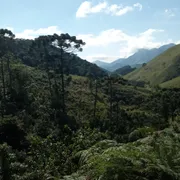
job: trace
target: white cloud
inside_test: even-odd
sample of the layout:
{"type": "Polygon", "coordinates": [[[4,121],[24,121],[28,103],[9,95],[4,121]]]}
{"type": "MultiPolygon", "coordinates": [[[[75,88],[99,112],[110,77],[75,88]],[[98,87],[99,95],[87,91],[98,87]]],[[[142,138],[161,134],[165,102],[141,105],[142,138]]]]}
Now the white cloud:
{"type": "Polygon", "coordinates": [[[4,28],[7,29],[13,32],[14,30],[14,28],[12,27],[7,26],[7,27],[4,28]]]}
{"type": "Polygon", "coordinates": [[[120,30],[112,29],[108,29],[110,30],[103,31],[98,35],[96,36],[92,34],[90,34],[78,35],[77,37],[84,40],[86,43],[86,47],[93,46],[95,47],[100,46],[108,46],[110,44],[120,42],[127,41],[128,37],[128,35],[127,35],[120,30]]]}
{"type": "Polygon", "coordinates": [[[176,42],[176,44],[180,44],[180,40],[176,42]]]}
{"type": "Polygon", "coordinates": [[[170,18],[170,17],[174,17],[175,15],[174,10],[172,9],[165,9],[164,12],[165,15],[170,18]]]}
{"type": "Polygon", "coordinates": [[[134,44],[135,44],[139,46],[147,46],[148,42],[149,41],[153,40],[153,33],[158,32],[163,32],[163,30],[152,29],[148,29],[148,30],[135,36],[131,36],[127,34],[120,30],[116,29],[110,29],[108,30],[103,31],[98,35],[96,36],[92,34],[85,34],[79,35],[76,37],[83,39],[86,43],[86,47],[92,46],[96,47],[101,46],[107,46],[114,43],[120,43],[122,44],[134,41],[133,45],[134,44]]]}
{"type": "Polygon", "coordinates": [[[139,11],[141,11],[143,7],[142,4],[138,3],[134,4],[134,6],[135,7],[139,8],[139,11]]]}
{"type": "Polygon", "coordinates": [[[137,3],[132,6],[125,6],[125,7],[122,5],[120,5],[114,4],[108,7],[108,11],[106,11],[112,15],[119,16],[121,16],[129,12],[135,10],[133,9],[138,8],[140,12],[142,9],[142,5],[139,3],[137,3]]]}
{"type": "Polygon", "coordinates": [[[97,13],[101,12],[102,11],[107,8],[107,3],[105,2],[100,3],[95,6],[92,6],[92,3],[88,1],[86,1],[82,3],[77,11],[76,16],[76,17],[80,18],[85,17],[90,14],[97,13]]]}
{"type": "Polygon", "coordinates": [[[114,16],[121,16],[127,13],[136,9],[139,9],[140,12],[142,9],[142,5],[139,3],[137,3],[131,6],[126,6],[114,4],[110,5],[106,2],[102,2],[94,6],[92,4],[90,1],[86,1],[82,3],[77,11],[76,16],[78,18],[83,18],[89,15],[90,14],[98,13],[103,12],[107,14],[110,14],[114,16]]]}
{"type": "Polygon", "coordinates": [[[86,56],[86,59],[90,61],[97,60],[97,59],[102,60],[108,62],[110,62],[118,58],[124,58],[129,56],[133,54],[139,49],[143,48],[148,49],[156,48],[161,46],[172,42],[172,40],[163,41],[157,41],[156,37],[156,33],[163,33],[164,31],[165,30],[157,29],[149,29],[144,32],[138,34],[133,36],[126,33],[120,30],[116,29],[108,29],[110,30],[103,31],[98,35],[89,34],[85,35],[78,35],[78,39],[79,38],[83,39],[86,43],[84,50],[85,54],[90,49],[94,48],[95,49],[100,49],[101,52],[103,52],[103,49],[110,49],[106,54],[101,55],[97,54],[91,55],[86,56]],[[110,51],[113,49],[113,52],[110,51]],[[117,52],[114,54],[112,53],[117,52]]]}
{"type": "Polygon", "coordinates": [[[111,8],[110,6],[110,11],[111,15],[120,16],[121,16],[131,11],[133,11],[133,7],[128,6],[120,8],[122,7],[118,6],[120,7],[117,6],[115,10],[115,8],[111,8]]]}
{"type": "Polygon", "coordinates": [[[97,60],[100,60],[106,62],[111,62],[119,58],[119,56],[108,56],[105,54],[92,54],[94,55],[85,56],[81,58],[86,59],[90,62],[93,62],[97,60]]]}
{"type": "Polygon", "coordinates": [[[18,33],[14,33],[16,34],[16,38],[31,39],[33,39],[41,35],[51,35],[55,33],[57,34],[61,34],[63,32],[56,26],[49,26],[51,27],[36,29],[38,30],[31,29],[27,29],[22,32],[18,33]]]}
{"type": "MultiPolygon", "coordinates": [[[[141,33],[136,34],[134,35],[128,34],[119,29],[110,29],[102,31],[98,34],[81,34],[77,35],[77,38],[82,40],[86,42],[86,44],[83,49],[85,50],[81,53],[78,54],[83,58],[86,59],[91,62],[98,59],[101,60],[108,62],[111,62],[119,58],[122,58],[127,57],[131,55],[137,51],[139,49],[144,48],[149,49],[159,47],[165,44],[171,43],[173,42],[180,45],[180,41],[178,41],[174,42],[173,40],[169,39],[168,39],[164,41],[159,41],[158,38],[160,36],[156,36],[156,33],[163,33],[164,31],[165,30],[157,29],[149,29],[141,33]]],[[[39,36],[40,35],[50,35],[55,33],[60,34],[62,33],[58,26],[49,26],[51,27],[44,28],[40,28],[35,30],[31,29],[27,29],[22,32],[18,33],[16,33],[12,27],[7,28],[12,30],[16,35],[17,38],[32,39],[39,36]]]]}

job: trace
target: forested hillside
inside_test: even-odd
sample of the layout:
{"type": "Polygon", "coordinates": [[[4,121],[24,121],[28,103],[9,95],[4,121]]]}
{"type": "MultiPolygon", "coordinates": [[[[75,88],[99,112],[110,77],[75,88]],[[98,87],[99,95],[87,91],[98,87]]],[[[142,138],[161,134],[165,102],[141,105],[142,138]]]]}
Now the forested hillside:
{"type": "Polygon", "coordinates": [[[11,31],[5,30],[0,30],[0,132],[0,164],[1,178],[5,180],[93,180],[101,179],[106,180],[114,180],[118,179],[130,180],[134,179],[145,180],[151,179],[156,180],[169,180],[180,179],[179,155],[180,127],[180,89],[176,88],[159,88],[153,89],[137,86],[133,86],[131,82],[120,77],[105,76],[107,75],[96,66],[79,59],[74,53],[82,50],[85,43],[74,36],[67,34],[45,36],[41,36],[32,41],[15,39],[11,31]],[[71,56],[73,65],[69,65],[71,56]],[[24,41],[26,41],[28,48],[25,47],[24,41]],[[76,64],[80,71],[77,73],[76,64]],[[21,43],[14,47],[14,43],[21,43]],[[69,66],[73,69],[66,70],[69,66]]]}
{"type": "Polygon", "coordinates": [[[137,68],[132,68],[132,67],[128,65],[126,66],[125,66],[121,68],[120,68],[113,72],[121,75],[125,75],[135,70],[137,68]]]}
{"type": "MultiPolygon", "coordinates": [[[[97,76],[102,77],[106,75],[106,72],[104,71],[96,65],[94,64],[92,64],[87,61],[82,59],[75,54],[77,52],[76,51],[72,54],[71,52],[67,52],[65,53],[63,58],[65,59],[64,62],[64,72],[68,74],[71,74],[83,76],[97,76]]],[[[34,44],[33,40],[17,39],[16,39],[12,42],[11,49],[12,53],[17,57],[21,59],[23,63],[29,66],[36,67],[42,67],[42,61],[40,57],[40,53],[38,53],[38,50],[36,51],[33,46],[34,44]]],[[[53,64],[52,64],[55,58],[60,58],[60,54],[58,53],[59,51],[53,46],[46,44],[45,46],[50,53],[52,61],[48,62],[52,65],[49,66],[53,66],[53,64]],[[52,57],[55,53],[56,57],[52,57]]]]}

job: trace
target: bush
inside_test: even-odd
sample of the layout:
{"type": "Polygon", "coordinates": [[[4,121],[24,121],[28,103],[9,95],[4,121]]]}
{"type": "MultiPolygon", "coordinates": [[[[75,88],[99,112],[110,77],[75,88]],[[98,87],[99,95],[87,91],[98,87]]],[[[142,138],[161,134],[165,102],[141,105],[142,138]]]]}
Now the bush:
{"type": "Polygon", "coordinates": [[[142,127],[144,128],[139,128],[135,130],[129,134],[129,141],[132,142],[142,138],[146,137],[154,132],[154,129],[150,127],[142,127]]]}

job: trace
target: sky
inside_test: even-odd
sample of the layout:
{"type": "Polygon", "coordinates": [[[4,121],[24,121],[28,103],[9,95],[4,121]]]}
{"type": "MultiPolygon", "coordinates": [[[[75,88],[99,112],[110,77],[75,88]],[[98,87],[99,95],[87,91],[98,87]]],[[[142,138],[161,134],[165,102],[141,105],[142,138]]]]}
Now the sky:
{"type": "Polygon", "coordinates": [[[101,60],[107,62],[111,62],[119,58],[127,57],[131,55],[141,48],[151,49],[152,48],[156,48],[169,43],[180,43],[180,33],[179,29],[180,25],[180,0],[100,0],[90,0],[88,1],[80,0],[9,0],[0,0],[1,7],[0,16],[0,28],[8,28],[16,34],[16,38],[32,39],[41,35],[68,33],[76,36],[86,42],[82,52],[77,55],[91,62],[97,60],[101,60]]]}

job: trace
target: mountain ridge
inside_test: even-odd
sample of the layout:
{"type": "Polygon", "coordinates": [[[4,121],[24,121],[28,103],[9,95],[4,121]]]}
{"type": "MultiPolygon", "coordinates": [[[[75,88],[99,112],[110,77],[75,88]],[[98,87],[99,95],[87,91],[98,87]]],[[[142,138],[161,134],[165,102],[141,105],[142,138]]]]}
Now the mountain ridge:
{"type": "Polygon", "coordinates": [[[103,68],[108,70],[109,71],[114,71],[124,66],[131,65],[129,66],[133,66],[137,64],[141,64],[149,62],[151,60],[165,51],[170,48],[176,45],[172,43],[161,46],[161,47],[158,48],[148,49],[140,49],[135,53],[127,58],[121,58],[114,61],[110,63],[103,62],[99,60],[92,62],[103,68]]]}
{"type": "MultiPolygon", "coordinates": [[[[180,44],[170,48],[166,51],[152,60],[142,67],[126,75],[125,78],[129,80],[142,81],[143,81],[150,84],[151,85],[159,85],[166,82],[170,81],[180,76],[180,44]]],[[[175,82],[177,83],[178,78],[175,82]]]]}

